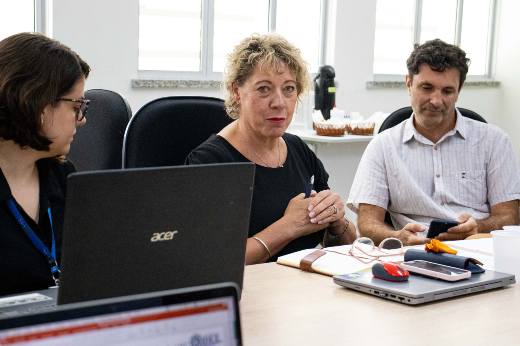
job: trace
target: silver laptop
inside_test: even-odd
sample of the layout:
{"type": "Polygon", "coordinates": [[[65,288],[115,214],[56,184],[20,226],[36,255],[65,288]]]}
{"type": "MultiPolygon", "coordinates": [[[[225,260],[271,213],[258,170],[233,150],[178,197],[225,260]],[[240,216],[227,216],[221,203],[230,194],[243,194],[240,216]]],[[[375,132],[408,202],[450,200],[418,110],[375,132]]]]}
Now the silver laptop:
{"type": "Polygon", "coordinates": [[[0,297],[0,318],[3,318],[11,316],[17,316],[23,314],[30,314],[55,309],[57,304],[58,287],[54,287],[48,289],[0,297]]]}
{"type": "Polygon", "coordinates": [[[334,283],[355,290],[377,296],[383,298],[400,302],[406,304],[415,305],[463,295],[497,288],[516,283],[514,275],[497,272],[489,270],[481,274],[473,274],[470,278],[455,282],[451,282],[433,279],[411,274],[408,281],[400,282],[392,282],[373,277],[371,270],[369,269],[357,273],[334,276],[334,283]]]}
{"type": "Polygon", "coordinates": [[[146,345],[242,345],[238,298],[238,286],[234,283],[224,283],[193,288],[172,290],[61,306],[52,311],[0,320],[0,344],[46,346],[73,345],[77,346],[94,345],[116,345],[129,344],[137,346],[146,345]]]}
{"type": "Polygon", "coordinates": [[[51,308],[57,304],[65,304],[180,288],[224,282],[233,282],[242,287],[255,166],[250,163],[236,163],[196,166],[186,166],[98,171],[71,174],[68,178],[63,240],[59,294],[53,289],[18,295],[0,302],[0,315],[24,314],[51,308]]]}

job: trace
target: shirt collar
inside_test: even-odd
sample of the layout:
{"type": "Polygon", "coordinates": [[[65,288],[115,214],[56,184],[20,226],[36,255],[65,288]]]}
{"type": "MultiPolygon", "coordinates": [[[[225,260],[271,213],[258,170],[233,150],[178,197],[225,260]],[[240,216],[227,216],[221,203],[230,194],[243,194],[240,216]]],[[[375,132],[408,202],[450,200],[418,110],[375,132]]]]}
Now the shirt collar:
{"type": "MultiPolygon", "coordinates": [[[[454,129],[445,134],[439,141],[440,142],[445,138],[449,136],[453,135],[458,132],[464,140],[466,137],[466,124],[464,118],[461,114],[457,108],[455,108],[456,112],[456,123],[454,129]]],[[[422,139],[426,139],[415,129],[413,121],[414,117],[414,113],[412,113],[412,116],[406,120],[403,137],[403,143],[411,140],[414,136],[416,140],[422,139]]]]}
{"type": "Polygon", "coordinates": [[[454,131],[459,133],[463,138],[464,139],[466,139],[467,126],[464,118],[457,108],[455,108],[457,116],[456,123],[454,130],[454,131]]]}

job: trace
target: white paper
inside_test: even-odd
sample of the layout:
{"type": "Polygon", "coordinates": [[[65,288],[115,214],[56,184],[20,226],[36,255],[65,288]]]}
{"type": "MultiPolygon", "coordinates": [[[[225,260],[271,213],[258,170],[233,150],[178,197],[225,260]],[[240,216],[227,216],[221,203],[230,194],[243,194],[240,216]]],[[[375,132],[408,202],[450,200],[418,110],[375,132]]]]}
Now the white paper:
{"type": "Polygon", "coordinates": [[[493,255],[493,238],[481,238],[479,239],[466,240],[458,241],[449,241],[443,242],[446,244],[451,247],[453,247],[456,251],[460,248],[485,252],[493,255]]]}

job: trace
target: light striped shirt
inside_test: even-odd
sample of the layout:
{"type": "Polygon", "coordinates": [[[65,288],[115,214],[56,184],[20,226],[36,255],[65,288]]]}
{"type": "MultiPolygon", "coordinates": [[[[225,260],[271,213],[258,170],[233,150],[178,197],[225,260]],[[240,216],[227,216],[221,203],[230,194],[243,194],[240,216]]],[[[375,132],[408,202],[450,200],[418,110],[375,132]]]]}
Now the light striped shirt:
{"type": "MultiPolygon", "coordinates": [[[[420,223],[428,228],[430,221],[435,218],[454,220],[463,212],[469,213],[476,219],[484,219],[490,215],[490,207],[502,202],[520,199],[520,168],[513,151],[508,135],[498,127],[463,117],[458,110],[455,128],[447,133],[435,144],[417,132],[413,124],[413,116],[398,125],[379,134],[371,141],[363,155],[351,189],[347,205],[354,212],[359,213],[359,203],[376,205],[389,211],[395,229],[400,230],[408,223],[420,223]]],[[[426,237],[427,231],[417,234],[426,237]]]]}

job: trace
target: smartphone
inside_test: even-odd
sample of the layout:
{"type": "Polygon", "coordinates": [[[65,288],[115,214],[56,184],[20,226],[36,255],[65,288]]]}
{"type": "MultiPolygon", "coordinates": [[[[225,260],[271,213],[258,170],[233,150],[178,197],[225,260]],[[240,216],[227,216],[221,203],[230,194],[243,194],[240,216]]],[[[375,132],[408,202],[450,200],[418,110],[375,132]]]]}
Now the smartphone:
{"type": "Polygon", "coordinates": [[[457,281],[471,277],[471,272],[467,270],[457,268],[448,266],[426,261],[417,260],[415,261],[410,261],[401,263],[401,266],[410,272],[434,278],[436,278],[448,281],[457,281]]]}
{"type": "Polygon", "coordinates": [[[427,238],[432,238],[432,239],[436,237],[440,234],[445,232],[450,228],[456,226],[458,226],[458,222],[456,221],[441,219],[435,219],[431,221],[429,229],[427,234],[427,238]]]}

